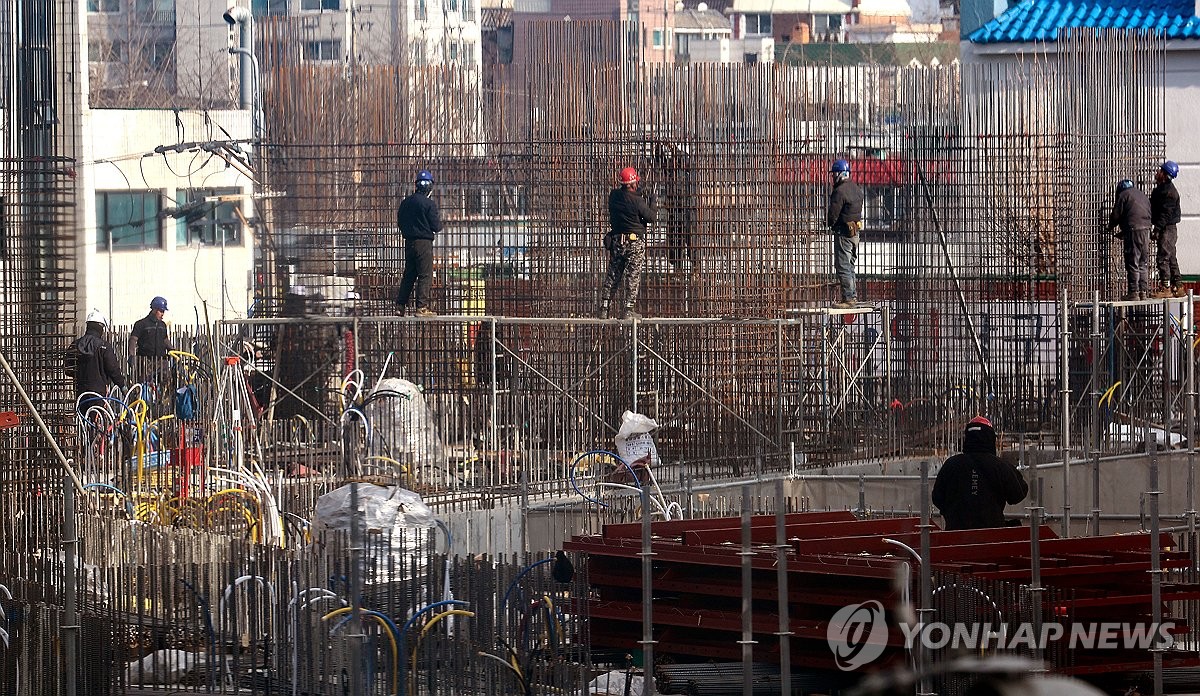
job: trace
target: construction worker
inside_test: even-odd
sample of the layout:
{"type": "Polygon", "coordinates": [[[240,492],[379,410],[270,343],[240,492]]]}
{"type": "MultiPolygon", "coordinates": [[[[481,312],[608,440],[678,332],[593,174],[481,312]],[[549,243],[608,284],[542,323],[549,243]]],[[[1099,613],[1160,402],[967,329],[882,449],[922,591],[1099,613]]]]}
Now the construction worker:
{"type": "Polygon", "coordinates": [[[862,226],[863,195],[861,189],[851,178],[851,169],[847,160],[839,159],[832,163],[830,171],[834,187],[830,190],[827,214],[827,223],[834,235],[834,264],[841,290],[841,299],[835,306],[844,309],[857,307],[857,300],[855,267],[862,226]]]}
{"type": "Polygon", "coordinates": [[[168,351],[172,350],[169,339],[167,326],[163,320],[168,307],[166,299],[160,296],[156,296],[151,300],[149,314],[135,322],[129,336],[128,343],[128,354],[131,365],[135,357],[162,358],[166,357],[168,351]]]}
{"type": "Polygon", "coordinates": [[[102,404],[110,383],[122,388],[126,387],[126,379],[120,368],[118,359],[112,346],[105,336],[108,320],[100,310],[92,309],[87,316],[85,334],[73,342],[67,351],[65,358],[67,373],[73,377],[79,413],[84,413],[93,405],[102,404]]]}
{"type": "Polygon", "coordinates": [[[429,170],[420,170],[416,178],[415,190],[401,202],[397,215],[398,225],[405,242],[405,266],[397,300],[403,314],[412,295],[415,303],[415,316],[430,317],[437,315],[429,307],[429,296],[433,270],[433,241],[436,235],[443,227],[438,206],[431,197],[434,180],[429,170]]]}
{"type": "Polygon", "coordinates": [[[1122,300],[1127,302],[1148,299],[1148,249],[1151,224],[1151,208],[1149,198],[1128,179],[1118,182],[1114,204],[1110,215],[1109,228],[1122,242],[1127,278],[1127,290],[1122,300]]]}
{"type": "Polygon", "coordinates": [[[647,225],[655,222],[657,215],[653,197],[644,197],[638,190],[640,178],[634,167],[624,167],[619,174],[619,186],[610,192],[608,202],[611,230],[605,237],[605,247],[609,252],[609,263],[601,293],[601,300],[597,318],[609,319],[610,306],[617,297],[622,279],[627,287],[627,294],[620,318],[637,318],[633,310],[637,299],[645,258],[647,225]]]}
{"type": "Polygon", "coordinates": [[[1028,485],[1014,465],[1005,462],[997,456],[995,429],[987,418],[975,417],[966,425],[962,453],[949,458],[938,471],[931,497],[945,520],[947,530],[962,530],[1005,526],[1004,511],[1006,504],[1015,504],[1024,500],[1028,492],[1028,485]]]}
{"type": "Polygon", "coordinates": [[[1177,258],[1178,224],[1181,219],[1180,201],[1178,192],[1173,182],[1179,172],[1179,166],[1173,161],[1168,160],[1162,163],[1155,176],[1156,186],[1150,194],[1151,216],[1153,227],[1152,236],[1158,247],[1157,260],[1160,288],[1154,295],[1155,298],[1181,297],[1184,293],[1180,283],[1180,272],[1177,258]]]}

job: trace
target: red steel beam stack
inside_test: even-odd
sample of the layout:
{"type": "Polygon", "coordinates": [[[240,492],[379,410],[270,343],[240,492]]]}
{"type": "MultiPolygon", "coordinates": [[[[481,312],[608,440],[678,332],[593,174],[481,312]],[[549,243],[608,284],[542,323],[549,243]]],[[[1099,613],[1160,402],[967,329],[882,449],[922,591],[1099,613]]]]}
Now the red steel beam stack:
{"type": "MultiPolygon", "coordinates": [[[[904,656],[903,636],[891,613],[897,602],[896,567],[910,558],[885,538],[920,548],[919,517],[861,520],[846,511],[786,514],[788,553],[788,589],[792,664],[801,669],[836,669],[826,636],[830,617],[843,606],[878,599],[888,610],[889,638],[882,665],[904,656]]],[[[655,652],[683,661],[735,661],[741,659],[741,518],[659,521],[652,524],[655,652]]],[[[1042,582],[1047,592],[1042,621],[1073,622],[1149,622],[1151,614],[1151,534],[1145,533],[1062,539],[1045,525],[1039,533],[1042,582]]],[[[641,638],[641,524],[606,525],[600,535],[575,536],[565,547],[586,555],[588,577],[593,593],[588,608],[593,649],[632,650],[641,638]]],[[[1027,526],[965,531],[931,531],[931,556],[935,578],[949,572],[984,582],[1012,583],[1010,597],[1029,597],[1019,586],[1031,581],[1031,535],[1027,526]]],[[[751,517],[755,662],[779,662],[775,515],[751,517]]],[[[1121,672],[1152,667],[1150,651],[1066,649],[1061,645],[1045,653],[1059,671],[1074,674],[1121,672]]],[[[1175,635],[1189,631],[1185,617],[1170,615],[1171,601],[1200,599],[1200,584],[1162,584],[1163,619],[1176,621],[1175,635]]],[[[1186,568],[1190,559],[1165,532],[1158,540],[1163,570],[1186,568]]],[[[1176,648],[1164,655],[1167,666],[1200,664],[1197,653],[1176,648]]],[[[999,607],[1009,616],[1019,615],[1018,607],[999,607]]],[[[914,579],[913,596],[920,598],[914,579]]]]}

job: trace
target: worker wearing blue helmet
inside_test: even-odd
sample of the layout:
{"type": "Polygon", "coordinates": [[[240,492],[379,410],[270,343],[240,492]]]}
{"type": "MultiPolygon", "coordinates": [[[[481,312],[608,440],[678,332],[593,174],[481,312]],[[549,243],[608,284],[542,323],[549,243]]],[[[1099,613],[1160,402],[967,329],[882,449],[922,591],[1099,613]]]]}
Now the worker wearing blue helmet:
{"type": "Polygon", "coordinates": [[[1135,301],[1148,299],[1149,270],[1148,265],[1148,251],[1151,226],[1150,200],[1130,179],[1123,179],[1117,185],[1115,198],[1109,221],[1110,232],[1115,230],[1115,236],[1122,241],[1127,280],[1127,290],[1122,301],[1135,301]]]}
{"type": "Polygon", "coordinates": [[[1177,226],[1181,219],[1180,197],[1173,181],[1179,175],[1179,167],[1174,161],[1166,160],[1160,167],[1155,176],[1156,186],[1151,193],[1150,198],[1153,229],[1151,237],[1157,242],[1158,250],[1156,261],[1159,273],[1159,289],[1154,293],[1154,298],[1183,297],[1177,254],[1178,231],[1177,226]]]}
{"type": "Polygon", "coordinates": [[[437,233],[443,228],[438,205],[432,198],[434,180],[430,171],[421,169],[416,176],[415,190],[401,202],[397,215],[398,226],[405,242],[405,263],[403,276],[396,301],[403,315],[411,298],[415,305],[415,316],[426,317],[436,316],[429,306],[433,267],[433,242],[437,233]]]}
{"type": "Polygon", "coordinates": [[[164,358],[171,349],[167,326],[164,321],[165,314],[168,309],[167,301],[164,297],[156,296],[151,300],[149,314],[135,322],[129,335],[128,344],[128,354],[131,365],[135,356],[142,358],[164,358]]]}
{"type": "Polygon", "coordinates": [[[851,179],[851,167],[845,159],[838,159],[832,163],[830,173],[833,180],[833,187],[830,192],[827,214],[827,223],[834,235],[834,264],[841,290],[841,301],[836,304],[837,308],[848,309],[857,306],[857,294],[855,268],[862,224],[863,193],[858,185],[851,179]]]}

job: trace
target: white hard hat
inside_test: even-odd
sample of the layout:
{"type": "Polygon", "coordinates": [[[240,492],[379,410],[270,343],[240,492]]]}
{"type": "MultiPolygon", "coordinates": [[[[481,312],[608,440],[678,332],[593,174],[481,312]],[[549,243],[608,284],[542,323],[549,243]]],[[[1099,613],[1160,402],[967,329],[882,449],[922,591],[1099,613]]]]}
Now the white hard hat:
{"type": "Polygon", "coordinates": [[[88,314],[86,318],[86,322],[91,323],[98,323],[106,327],[108,324],[108,320],[101,310],[93,308],[88,314]]]}

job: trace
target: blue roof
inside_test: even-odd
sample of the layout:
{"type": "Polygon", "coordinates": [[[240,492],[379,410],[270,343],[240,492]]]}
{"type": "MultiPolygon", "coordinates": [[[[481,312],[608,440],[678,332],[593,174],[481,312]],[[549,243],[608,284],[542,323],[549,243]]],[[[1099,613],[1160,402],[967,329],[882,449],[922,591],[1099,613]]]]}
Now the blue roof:
{"type": "Polygon", "coordinates": [[[1024,0],[970,34],[969,41],[978,44],[1043,42],[1055,41],[1059,30],[1077,27],[1100,28],[1121,28],[1161,30],[1167,39],[1200,39],[1200,18],[1196,17],[1194,0],[1024,0]]]}

